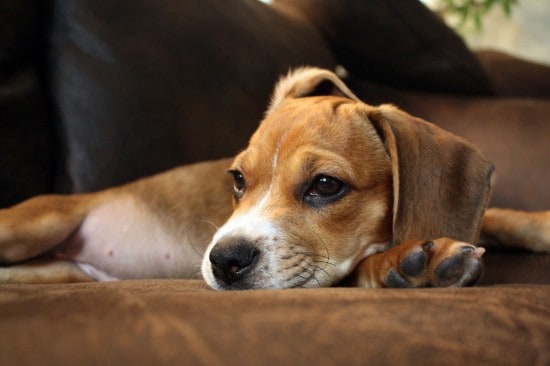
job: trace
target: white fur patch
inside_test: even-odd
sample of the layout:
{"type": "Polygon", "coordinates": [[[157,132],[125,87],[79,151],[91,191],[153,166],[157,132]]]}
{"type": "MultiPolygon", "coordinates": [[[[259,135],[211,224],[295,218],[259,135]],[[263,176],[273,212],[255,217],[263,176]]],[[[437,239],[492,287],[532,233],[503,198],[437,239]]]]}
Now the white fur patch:
{"type": "Polygon", "coordinates": [[[356,254],[346,259],[341,262],[336,266],[337,272],[340,276],[345,276],[349,274],[357,265],[361,260],[371,255],[387,250],[389,246],[389,243],[374,243],[367,246],[364,250],[360,251],[356,254]]]}
{"type": "MultiPolygon", "coordinates": [[[[261,213],[269,199],[270,194],[269,190],[258,203],[258,204],[245,214],[233,217],[217,231],[206,250],[202,260],[201,272],[204,279],[213,289],[221,289],[213,275],[210,259],[210,253],[215,246],[223,237],[245,237],[252,242],[260,241],[259,245],[269,246],[274,238],[278,238],[280,231],[272,222],[262,217],[261,213]]],[[[275,259],[270,256],[266,257],[268,267],[274,266],[275,259]]],[[[275,283],[268,284],[264,284],[265,287],[272,287],[275,283]]],[[[259,249],[265,249],[260,246],[259,249]]]]}
{"type": "Polygon", "coordinates": [[[105,272],[98,269],[93,266],[93,265],[85,263],[80,263],[76,262],[77,266],[90,277],[97,281],[116,281],[120,279],[112,276],[111,276],[105,272]]]}
{"type": "Polygon", "coordinates": [[[76,262],[82,270],[96,280],[105,281],[120,279],[145,278],[191,278],[196,276],[199,268],[201,258],[196,252],[192,244],[166,230],[157,216],[153,215],[139,202],[129,195],[118,197],[90,211],[79,229],[72,238],[70,245],[55,254],[60,258],[76,262]]]}

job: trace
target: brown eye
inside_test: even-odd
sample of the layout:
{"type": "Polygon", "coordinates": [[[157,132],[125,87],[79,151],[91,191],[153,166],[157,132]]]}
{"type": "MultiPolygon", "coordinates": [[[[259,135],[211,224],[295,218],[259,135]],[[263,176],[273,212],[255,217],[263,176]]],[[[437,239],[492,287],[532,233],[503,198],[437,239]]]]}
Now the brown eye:
{"type": "Polygon", "coordinates": [[[315,207],[319,207],[336,201],[343,197],[348,191],[346,184],[337,178],[325,175],[319,175],[312,181],[303,198],[305,203],[315,207]]]}
{"type": "Polygon", "coordinates": [[[242,197],[244,193],[246,187],[246,183],[244,177],[242,173],[236,170],[232,170],[228,172],[233,175],[234,182],[233,187],[233,194],[235,198],[236,201],[239,201],[242,197]]]}
{"type": "Polygon", "coordinates": [[[309,195],[318,196],[331,196],[337,194],[341,190],[343,186],[342,182],[334,178],[327,176],[319,176],[313,183],[308,192],[309,195]]]}

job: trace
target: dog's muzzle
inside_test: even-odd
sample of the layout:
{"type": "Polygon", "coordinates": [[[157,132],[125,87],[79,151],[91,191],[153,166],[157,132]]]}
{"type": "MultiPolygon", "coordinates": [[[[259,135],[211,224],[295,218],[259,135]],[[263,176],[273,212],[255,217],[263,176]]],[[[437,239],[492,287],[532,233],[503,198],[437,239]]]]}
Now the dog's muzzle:
{"type": "Polygon", "coordinates": [[[248,277],[254,270],[257,265],[260,255],[260,250],[255,246],[245,239],[241,238],[232,238],[229,240],[218,242],[209,254],[209,258],[212,270],[212,273],[217,280],[229,289],[241,289],[249,287],[248,281],[248,277]]]}

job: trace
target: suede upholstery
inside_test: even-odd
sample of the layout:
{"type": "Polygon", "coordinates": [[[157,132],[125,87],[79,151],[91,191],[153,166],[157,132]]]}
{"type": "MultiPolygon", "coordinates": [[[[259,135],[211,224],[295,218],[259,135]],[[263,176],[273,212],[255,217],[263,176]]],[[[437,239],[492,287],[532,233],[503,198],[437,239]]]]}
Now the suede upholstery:
{"type": "MultiPolygon", "coordinates": [[[[306,0],[277,0],[271,7],[255,0],[138,0],[103,1],[21,0],[0,3],[0,208],[37,194],[91,191],[119,184],[184,163],[233,155],[243,148],[264,112],[275,80],[293,66],[310,65],[332,68],[343,64],[349,73],[348,84],[365,101],[372,104],[389,102],[471,140],[496,163],[497,181],[492,205],[532,210],[550,209],[548,184],[550,68],[496,53],[476,54],[467,49],[462,41],[416,0],[398,1],[306,0]]],[[[340,288],[307,290],[218,292],[208,289],[203,281],[148,279],[123,282],[44,285],[0,285],[0,365],[126,364],[245,365],[295,364],[394,365],[550,365],[550,255],[489,248],[485,258],[485,275],[477,288],[449,289],[374,290],[340,288]]]]}
{"type": "Polygon", "coordinates": [[[550,335],[550,311],[548,293],[543,286],[529,285],[485,288],[397,290],[374,290],[334,288],[309,290],[212,292],[200,281],[166,280],[143,280],[112,283],[30,286],[4,286],[0,294],[0,362],[5,365],[62,365],[67,364],[90,365],[124,365],[128,364],[159,365],[388,365],[547,365],[550,361],[548,342],[550,335]]]}

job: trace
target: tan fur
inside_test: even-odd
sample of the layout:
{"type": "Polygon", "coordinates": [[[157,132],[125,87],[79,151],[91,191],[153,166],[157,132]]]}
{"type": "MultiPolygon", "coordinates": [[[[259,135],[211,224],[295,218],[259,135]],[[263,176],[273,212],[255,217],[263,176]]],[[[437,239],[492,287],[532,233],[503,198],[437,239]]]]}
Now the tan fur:
{"type": "MultiPolygon", "coordinates": [[[[222,241],[226,244],[235,238],[223,230],[237,219],[258,211],[265,222],[277,229],[276,235],[254,237],[253,244],[261,247],[263,241],[270,240],[277,245],[269,248],[271,259],[243,288],[292,286],[296,277],[303,279],[302,286],[328,286],[351,274],[348,280],[355,286],[381,287],[388,286],[391,270],[399,270],[409,286],[446,286],[471,284],[475,278],[441,276],[441,265],[457,258],[467,275],[477,275],[483,250],[473,248],[480,232],[502,241],[538,251],[550,251],[549,212],[532,214],[490,209],[482,220],[492,185],[492,166],[477,149],[461,139],[389,105],[374,107],[363,103],[330,71],[304,67],[286,76],[277,86],[265,119],[251,139],[248,148],[234,159],[203,163],[179,168],[129,184],[92,194],[37,197],[0,212],[0,263],[0,282],[41,282],[150,277],[192,277],[198,274],[200,257],[222,241]],[[320,174],[337,177],[351,188],[341,199],[321,207],[307,207],[302,196],[307,183],[320,174]],[[246,192],[231,212],[231,183],[227,168],[241,172],[246,178],[246,192]],[[420,250],[426,255],[425,272],[411,277],[399,267],[420,250]],[[213,232],[229,218],[228,223],[222,226],[210,244],[213,232]]],[[[203,274],[214,288],[224,288],[214,283],[207,254],[203,259],[203,274]]]]}
{"type": "Polygon", "coordinates": [[[483,235],[485,240],[497,240],[498,243],[505,246],[527,249],[536,252],[550,252],[550,211],[532,212],[517,211],[508,209],[491,208],[487,210],[483,218],[483,235]]]}
{"type": "MultiPolygon", "coordinates": [[[[0,268],[0,282],[71,282],[77,279],[90,278],[78,267],[70,268],[71,258],[81,252],[82,230],[100,210],[109,210],[120,201],[122,209],[112,220],[103,224],[101,228],[115,231],[120,238],[120,242],[113,245],[110,251],[115,252],[125,246],[137,253],[163,248],[154,236],[150,235],[151,230],[158,228],[165,238],[171,238],[180,248],[186,248],[195,257],[196,267],[193,271],[198,276],[198,266],[205,246],[218,226],[222,224],[231,213],[231,183],[225,172],[232,159],[226,159],[181,167],[125,185],[91,194],[73,195],[52,195],[35,197],[11,208],[0,210],[0,263],[13,264],[9,267],[0,268]],[[27,264],[25,261],[31,260],[40,255],[46,260],[27,264]],[[128,221],[128,217],[134,217],[138,220],[128,221]]],[[[181,250],[175,248],[172,261],[183,261],[181,250]]],[[[139,270],[137,275],[128,278],[150,277],[146,271],[139,270]]],[[[167,273],[153,277],[173,277],[180,272],[176,271],[173,276],[167,273]]]]}
{"type": "MultiPolygon", "coordinates": [[[[295,247],[301,247],[303,251],[312,252],[336,262],[351,258],[367,250],[369,245],[375,243],[388,243],[391,239],[391,168],[383,145],[372,125],[365,122],[355,103],[340,97],[315,97],[302,100],[289,100],[282,105],[265,120],[253,136],[247,149],[236,158],[231,168],[241,171],[249,183],[245,197],[236,207],[234,215],[238,216],[252,209],[271,190],[272,194],[266,204],[267,210],[266,219],[284,228],[287,240],[295,247]],[[309,181],[319,174],[331,175],[351,183],[354,188],[342,201],[325,210],[308,209],[296,195],[309,181]],[[301,117],[314,109],[317,114],[311,119],[301,117]],[[274,156],[278,160],[274,167],[274,156]]],[[[327,285],[340,279],[335,275],[327,285]]]]}
{"type": "Polygon", "coordinates": [[[61,283],[84,282],[94,281],[73,262],[55,259],[40,258],[27,261],[21,264],[9,267],[9,269],[0,270],[0,283],[25,283],[42,284],[61,283]]]}
{"type": "MultiPolygon", "coordinates": [[[[304,67],[293,70],[279,80],[273,93],[271,101],[266,113],[266,117],[279,107],[282,102],[289,98],[298,98],[312,95],[316,93],[316,89],[324,82],[328,82],[328,91],[331,95],[341,96],[358,101],[359,99],[335,74],[327,70],[308,67],[304,67]]],[[[326,94],[327,90],[317,90],[318,93],[326,94]]]]}

